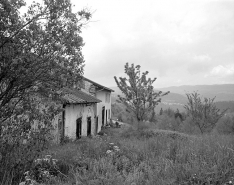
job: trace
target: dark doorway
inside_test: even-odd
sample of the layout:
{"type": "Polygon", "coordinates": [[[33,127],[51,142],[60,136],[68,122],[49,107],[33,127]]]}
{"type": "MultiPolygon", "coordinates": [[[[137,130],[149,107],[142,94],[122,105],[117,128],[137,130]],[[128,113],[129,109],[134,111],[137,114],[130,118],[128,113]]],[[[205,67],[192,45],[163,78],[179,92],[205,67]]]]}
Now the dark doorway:
{"type": "Polygon", "coordinates": [[[88,117],[87,120],[87,136],[90,136],[91,134],[91,117],[88,117]]]}
{"type": "Polygon", "coordinates": [[[98,117],[96,117],[96,135],[98,132],[98,117]]]}
{"type": "Polygon", "coordinates": [[[107,119],[108,115],[107,110],[106,111],[106,125],[107,123],[108,117],[107,119]]]}
{"type": "Polygon", "coordinates": [[[76,139],[77,139],[81,138],[82,128],[82,118],[78,118],[76,121],[76,139]]]}
{"type": "Polygon", "coordinates": [[[102,107],[102,126],[104,126],[105,114],[105,107],[106,106],[102,107]]]}

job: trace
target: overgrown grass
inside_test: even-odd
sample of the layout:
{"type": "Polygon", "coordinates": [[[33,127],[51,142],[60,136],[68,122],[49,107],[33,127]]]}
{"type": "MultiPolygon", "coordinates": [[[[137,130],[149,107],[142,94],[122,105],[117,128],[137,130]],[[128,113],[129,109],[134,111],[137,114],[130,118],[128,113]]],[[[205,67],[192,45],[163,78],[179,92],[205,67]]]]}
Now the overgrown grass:
{"type": "Polygon", "coordinates": [[[141,126],[138,128],[131,127],[124,129],[110,128],[105,130],[106,136],[94,138],[84,138],[78,141],[61,146],[57,146],[52,148],[46,152],[56,158],[65,162],[69,165],[69,174],[65,182],[57,182],[57,184],[70,184],[74,183],[81,184],[111,184],[115,185],[124,184],[128,185],[139,184],[206,184],[224,184],[234,177],[234,140],[233,136],[212,135],[198,136],[191,136],[171,131],[164,131],[155,129],[148,124],[148,126],[141,126]],[[111,149],[110,142],[120,147],[120,151],[107,154],[106,152],[111,149]]]}

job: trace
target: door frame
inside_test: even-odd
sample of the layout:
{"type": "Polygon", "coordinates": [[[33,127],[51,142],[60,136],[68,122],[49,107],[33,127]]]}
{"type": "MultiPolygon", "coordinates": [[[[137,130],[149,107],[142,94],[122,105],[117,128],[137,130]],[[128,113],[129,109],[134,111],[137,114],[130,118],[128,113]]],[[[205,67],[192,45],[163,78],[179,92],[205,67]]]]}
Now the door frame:
{"type": "Polygon", "coordinates": [[[105,106],[103,106],[102,109],[102,126],[106,125],[105,124],[105,106]]]}
{"type": "Polygon", "coordinates": [[[87,136],[91,136],[92,132],[92,123],[91,116],[89,117],[87,117],[87,136]]]}
{"type": "Polygon", "coordinates": [[[76,122],[76,139],[77,139],[81,138],[82,134],[82,117],[81,117],[77,119],[76,122]]]}

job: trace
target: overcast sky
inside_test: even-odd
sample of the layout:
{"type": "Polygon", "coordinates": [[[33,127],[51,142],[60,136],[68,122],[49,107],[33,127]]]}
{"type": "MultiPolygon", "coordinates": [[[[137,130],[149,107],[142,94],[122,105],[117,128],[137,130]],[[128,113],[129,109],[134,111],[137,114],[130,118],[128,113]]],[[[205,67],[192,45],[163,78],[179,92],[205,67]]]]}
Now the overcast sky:
{"type": "MultiPolygon", "coordinates": [[[[83,52],[85,59],[85,67],[84,76],[103,85],[110,87],[116,86],[113,76],[124,76],[124,66],[126,62],[141,66],[142,71],[149,71],[149,77],[158,77],[154,84],[156,88],[172,86],[206,84],[219,84],[234,83],[234,0],[70,0],[75,6],[73,9],[77,11],[87,6],[93,12],[92,22],[84,29],[82,34],[85,44],[83,48],[83,52]]],[[[29,4],[31,0],[26,0],[29,4]]]]}
{"type": "Polygon", "coordinates": [[[94,12],[92,22],[83,31],[83,36],[85,43],[83,53],[86,61],[85,72],[86,77],[110,87],[116,85],[113,76],[124,76],[124,66],[126,62],[141,65],[143,71],[149,70],[149,77],[157,77],[154,87],[161,87],[185,85],[234,83],[234,0],[221,0],[219,1],[211,0],[119,0],[71,0],[77,10],[83,7],[88,7],[94,12]]]}

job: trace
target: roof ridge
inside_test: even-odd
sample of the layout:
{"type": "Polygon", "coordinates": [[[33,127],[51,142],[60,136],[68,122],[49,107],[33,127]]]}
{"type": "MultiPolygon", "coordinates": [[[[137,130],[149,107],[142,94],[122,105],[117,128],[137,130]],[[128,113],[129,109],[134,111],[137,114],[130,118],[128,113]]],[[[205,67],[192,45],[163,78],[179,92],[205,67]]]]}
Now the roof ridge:
{"type": "Polygon", "coordinates": [[[71,103],[98,103],[102,101],[100,100],[86,92],[73,88],[64,87],[66,88],[62,88],[62,92],[63,91],[65,95],[62,97],[66,102],[71,103]]]}
{"type": "Polygon", "coordinates": [[[99,86],[104,89],[109,91],[113,92],[115,91],[111,89],[102,85],[87,78],[83,76],[83,79],[92,83],[97,86],[99,86]]]}

